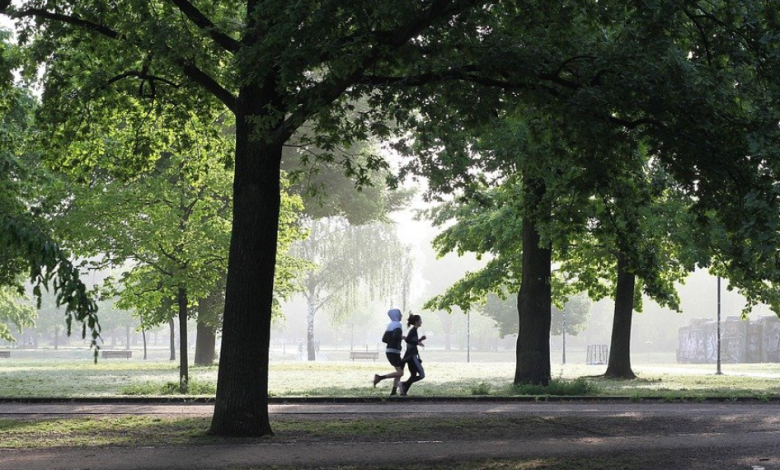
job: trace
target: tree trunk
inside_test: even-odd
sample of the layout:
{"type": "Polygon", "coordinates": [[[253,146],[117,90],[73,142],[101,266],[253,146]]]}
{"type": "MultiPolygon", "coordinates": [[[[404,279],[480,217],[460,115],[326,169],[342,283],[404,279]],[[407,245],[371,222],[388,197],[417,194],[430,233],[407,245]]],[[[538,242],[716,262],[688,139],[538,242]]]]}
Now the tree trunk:
{"type": "MultiPolygon", "coordinates": [[[[231,239],[217,389],[214,413],[210,429],[211,434],[227,436],[259,436],[272,435],[268,411],[268,374],[273,292],[280,208],[280,166],[283,142],[287,140],[287,136],[279,136],[276,142],[250,137],[259,124],[251,118],[264,109],[270,98],[259,91],[246,86],[240,92],[236,113],[236,142],[232,234],[231,239]]],[[[268,124],[267,118],[261,121],[268,124]]]]}
{"type": "Polygon", "coordinates": [[[147,341],[145,328],[143,331],[142,329],[143,347],[143,359],[146,360],[147,358],[147,341]]]}
{"type": "Polygon", "coordinates": [[[614,315],[607,371],[605,373],[605,377],[614,378],[632,379],[637,378],[631,369],[630,354],[630,346],[635,280],[635,275],[627,271],[628,266],[624,256],[618,255],[618,273],[615,300],[614,315]]]}
{"type": "MultiPolygon", "coordinates": [[[[540,237],[532,219],[527,214],[523,220],[522,234],[523,238],[522,281],[517,301],[519,320],[519,328],[516,352],[516,368],[514,384],[533,384],[548,385],[551,378],[550,351],[551,307],[551,261],[552,251],[549,246],[540,247],[540,237]]],[[[532,214],[545,189],[542,183],[525,178],[526,188],[525,195],[528,199],[526,205],[532,214]]]]}
{"type": "Polygon", "coordinates": [[[170,341],[170,360],[172,361],[176,360],[175,343],[175,323],[173,318],[169,319],[170,341]]]}
{"type": "Polygon", "coordinates": [[[316,308],[311,301],[308,303],[307,316],[307,361],[316,361],[316,355],[314,335],[314,323],[316,311],[316,308]]]}
{"type": "Polygon", "coordinates": [[[130,325],[126,326],[126,350],[130,350],[131,348],[131,344],[130,325]]]}
{"type": "Polygon", "coordinates": [[[216,329],[198,320],[197,327],[196,348],[194,362],[198,365],[212,365],[215,359],[216,329]]]}
{"type": "Polygon", "coordinates": [[[180,393],[185,394],[188,392],[188,353],[187,349],[188,345],[187,334],[188,301],[186,288],[179,287],[177,296],[178,300],[178,310],[180,342],[180,393]]]}
{"type": "Polygon", "coordinates": [[[216,288],[207,295],[199,300],[199,304],[197,322],[197,330],[195,356],[194,362],[198,365],[213,365],[216,356],[215,351],[216,339],[217,321],[220,317],[220,312],[224,305],[224,279],[220,288],[216,288]]]}

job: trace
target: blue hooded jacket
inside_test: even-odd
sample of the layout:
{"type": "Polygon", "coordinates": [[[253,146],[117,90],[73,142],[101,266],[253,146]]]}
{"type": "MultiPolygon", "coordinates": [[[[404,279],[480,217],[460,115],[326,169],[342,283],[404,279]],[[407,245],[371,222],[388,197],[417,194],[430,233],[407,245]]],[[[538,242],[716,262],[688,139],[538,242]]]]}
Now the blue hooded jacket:
{"type": "Polygon", "coordinates": [[[402,351],[402,338],[403,334],[402,325],[400,321],[402,317],[402,312],[398,309],[390,309],[388,312],[391,322],[387,325],[386,330],[381,340],[387,344],[386,353],[391,353],[400,354],[402,351]]]}

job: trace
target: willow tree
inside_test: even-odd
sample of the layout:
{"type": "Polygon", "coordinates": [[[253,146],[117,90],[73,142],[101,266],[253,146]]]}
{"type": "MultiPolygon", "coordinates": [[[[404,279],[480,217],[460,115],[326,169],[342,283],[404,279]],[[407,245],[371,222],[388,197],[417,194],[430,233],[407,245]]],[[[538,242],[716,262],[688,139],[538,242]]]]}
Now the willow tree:
{"type": "Polygon", "coordinates": [[[311,269],[300,278],[301,292],[307,303],[307,358],[311,361],[315,360],[315,341],[314,324],[316,313],[327,309],[338,319],[348,315],[358,305],[358,297],[379,298],[388,298],[402,290],[402,277],[406,251],[397,237],[396,228],[393,224],[376,222],[368,224],[352,225],[344,218],[331,217],[311,220],[307,224],[308,238],[295,246],[293,252],[313,265],[311,269]]]}

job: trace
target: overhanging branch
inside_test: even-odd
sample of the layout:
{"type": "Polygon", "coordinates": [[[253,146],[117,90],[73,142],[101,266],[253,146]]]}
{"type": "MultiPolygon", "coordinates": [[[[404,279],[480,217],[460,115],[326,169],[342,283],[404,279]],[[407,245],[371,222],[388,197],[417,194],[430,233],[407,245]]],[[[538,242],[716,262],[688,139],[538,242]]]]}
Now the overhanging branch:
{"type": "MultiPolygon", "coordinates": [[[[74,16],[56,13],[37,8],[32,8],[19,11],[14,10],[5,0],[0,3],[0,13],[15,19],[34,17],[76,26],[88,31],[92,31],[114,40],[124,40],[124,35],[104,25],[100,24],[74,16]]],[[[176,53],[170,48],[165,46],[166,51],[174,58],[173,62],[180,67],[183,73],[194,82],[201,86],[207,91],[213,95],[234,112],[236,108],[236,99],[230,92],[225,89],[213,78],[192,63],[182,58],[175,59],[176,53]]]]}
{"type": "Polygon", "coordinates": [[[171,2],[179,8],[179,10],[199,28],[204,31],[220,46],[227,51],[232,53],[236,53],[240,47],[239,42],[226,34],[219,31],[214,23],[209,19],[199,10],[187,0],[171,0],[171,2]]]}
{"type": "Polygon", "coordinates": [[[96,32],[112,39],[121,39],[123,35],[106,26],[77,17],[50,12],[42,9],[33,8],[20,11],[9,11],[4,7],[0,12],[14,19],[19,19],[27,17],[36,17],[51,20],[76,26],[88,30],[96,32]]]}

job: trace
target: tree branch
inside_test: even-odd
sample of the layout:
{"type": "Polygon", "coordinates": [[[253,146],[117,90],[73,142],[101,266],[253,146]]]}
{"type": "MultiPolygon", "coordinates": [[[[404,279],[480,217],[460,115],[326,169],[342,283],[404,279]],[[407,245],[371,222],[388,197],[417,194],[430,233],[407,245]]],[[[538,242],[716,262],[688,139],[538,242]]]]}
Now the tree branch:
{"type": "Polygon", "coordinates": [[[182,59],[174,61],[179,65],[186,76],[209,92],[226,106],[234,113],[237,111],[237,101],[234,95],[220,85],[217,81],[193,64],[182,59]]]}
{"type": "MultiPolygon", "coordinates": [[[[0,5],[0,14],[4,14],[12,18],[35,17],[73,25],[87,30],[96,32],[102,35],[115,40],[124,39],[124,35],[104,25],[99,24],[74,16],[65,15],[35,8],[18,11],[13,11],[3,1],[0,5]]],[[[232,112],[236,112],[236,98],[215,80],[192,63],[177,56],[176,52],[169,47],[165,47],[173,62],[180,67],[183,73],[195,83],[201,86],[228,107],[232,112]]]]}
{"type": "Polygon", "coordinates": [[[321,107],[334,101],[351,86],[358,83],[364,72],[381,59],[387,48],[394,50],[406,44],[411,40],[419,35],[439,19],[457,14],[471,6],[484,3],[484,0],[434,0],[429,7],[417,14],[405,24],[378,36],[377,44],[370,49],[370,53],[359,59],[358,64],[353,68],[352,72],[336,78],[329,76],[309,90],[311,96],[316,98],[304,100],[297,110],[293,111],[279,128],[274,132],[273,140],[284,142],[307,120],[317,112],[321,107]]]}
{"type": "Polygon", "coordinates": [[[239,42],[226,34],[219,31],[212,21],[187,0],[172,0],[170,1],[199,28],[204,31],[220,46],[227,51],[232,53],[236,53],[240,46],[239,42]]]}
{"type": "Polygon", "coordinates": [[[167,79],[148,74],[142,71],[128,71],[112,78],[106,82],[105,86],[106,88],[115,83],[126,78],[131,77],[136,77],[144,80],[153,81],[159,81],[167,84],[175,88],[179,88],[181,86],[167,79]]]}
{"type": "Polygon", "coordinates": [[[20,11],[9,11],[5,8],[1,8],[0,12],[12,18],[18,19],[26,17],[37,17],[51,20],[73,25],[92,31],[96,32],[112,39],[120,39],[124,36],[106,26],[73,16],[65,15],[46,11],[46,10],[34,8],[20,11]]]}

